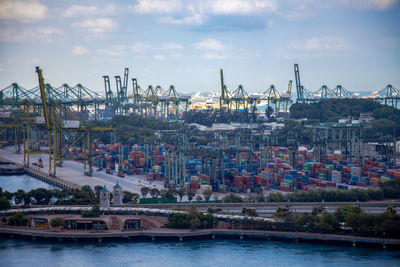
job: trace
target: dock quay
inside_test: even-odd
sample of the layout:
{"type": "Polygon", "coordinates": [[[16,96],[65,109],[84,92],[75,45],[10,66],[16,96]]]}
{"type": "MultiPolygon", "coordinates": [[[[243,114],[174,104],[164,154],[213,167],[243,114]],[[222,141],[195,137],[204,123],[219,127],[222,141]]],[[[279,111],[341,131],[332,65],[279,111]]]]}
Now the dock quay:
{"type": "MultiPolygon", "coordinates": [[[[23,165],[16,162],[14,162],[15,165],[19,167],[23,167],[25,170],[27,175],[31,176],[44,182],[55,186],[61,188],[80,188],[82,187],[78,185],[70,182],[58,177],[53,177],[39,170],[36,170],[32,168],[23,166],[23,165]]],[[[1,162],[2,161],[10,161],[2,157],[0,157],[1,162]]]]}
{"type": "Polygon", "coordinates": [[[379,246],[383,248],[391,248],[400,249],[400,239],[379,238],[329,234],[323,234],[300,232],[267,231],[255,230],[242,230],[218,229],[196,230],[196,231],[176,229],[154,229],[139,231],[84,231],[75,231],[69,230],[61,231],[34,229],[27,227],[0,227],[0,235],[4,238],[9,238],[20,237],[35,240],[39,239],[53,241],[95,241],[99,242],[106,241],[124,240],[128,241],[143,240],[153,241],[172,240],[180,241],[198,239],[234,238],[243,239],[260,239],[268,241],[281,240],[285,240],[297,242],[316,242],[336,244],[349,244],[353,246],[379,246]]]}
{"type": "Polygon", "coordinates": [[[25,170],[28,175],[45,182],[52,185],[56,186],[60,188],[76,188],[78,189],[82,187],[78,185],[77,185],[56,177],[51,177],[51,176],[40,171],[31,169],[32,168],[25,167],[25,170]]]}

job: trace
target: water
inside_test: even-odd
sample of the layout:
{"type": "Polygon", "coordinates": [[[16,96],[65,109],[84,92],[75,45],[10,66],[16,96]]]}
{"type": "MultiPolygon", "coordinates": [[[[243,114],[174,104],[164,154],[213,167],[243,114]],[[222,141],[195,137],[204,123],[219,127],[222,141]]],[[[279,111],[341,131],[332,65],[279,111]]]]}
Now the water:
{"type": "Polygon", "coordinates": [[[21,189],[25,190],[27,192],[33,189],[42,188],[49,189],[53,189],[58,188],[54,186],[32,177],[28,175],[19,175],[1,176],[0,174],[0,187],[2,187],[4,191],[15,192],[21,189]]]}
{"type": "Polygon", "coordinates": [[[397,251],[365,248],[354,248],[350,246],[339,246],[304,243],[238,240],[210,240],[175,242],[129,242],[81,243],[65,243],[37,241],[10,240],[0,239],[0,266],[137,266],[231,266],[259,266],[350,266],[354,267],[361,266],[400,266],[400,255],[397,251]]]}

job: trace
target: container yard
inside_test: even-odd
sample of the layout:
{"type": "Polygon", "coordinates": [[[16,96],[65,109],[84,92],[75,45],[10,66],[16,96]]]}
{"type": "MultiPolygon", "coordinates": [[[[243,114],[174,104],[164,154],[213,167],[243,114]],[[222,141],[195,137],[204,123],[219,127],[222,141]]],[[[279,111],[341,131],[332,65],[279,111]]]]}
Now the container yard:
{"type": "Polygon", "coordinates": [[[144,187],[183,189],[198,196],[211,192],[215,199],[228,193],[268,195],[271,191],[283,193],[324,189],[375,188],[381,182],[400,179],[400,171],[396,163],[398,148],[395,138],[367,137],[373,112],[361,112],[355,117],[346,117],[318,123],[307,123],[307,119],[295,119],[290,109],[299,105],[311,105],[329,100],[336,101],[346,98],[376,107],[389,106],[395,111],[400,98],[392,96],[397,89],[389,85],[381,92],[384,96],[371,99],[358,99],[354,94],[340,86],[330,90],[325,86],[313,93],[308,92],[300,82],[299,66],[295,63],[294,68],[297,95],[296,104],[291,100],[292,80],[285,93],[281,93],[272,85],[262,94],[248,94],[241,85],[231,93],[226,87],[222,68],[220,72],[221,93],[209,98],[197,93],[192,98],[187,95],[179,94],[172,84],[168,90],[151,86],[142,92],[136,78],[132,78],[132,95],[128,96],[129,69],[125,67],[123,79],[115,75],[117,89],[116,94],[111,89],[109,76],[103,76],[105,88],[105,98],[80,84],[73,88],[66,84],[58,88],[45,84],[41,68],[36,67],[40,87],[28,91],[15,83],[2,90],[1,115],[3,155],[28,168],[37,168],[52,177],[59,177],[75,185],[111,185],[119,180],[127,191],[138,192],[144,187]],[[214,103],[212,109],[205,109],[201,102],[214,103]],[[72,93],[81,97],[68,99],[72,93]],[[260,105],[265,105],[265,112],[259,109],[260,105]],[[202,107],[199,111],[190,104],[202,107]],[[16,154],[9,154],[13,149],[16,154]],[[61,91],[64,97],[60,98],[61,91]]]}

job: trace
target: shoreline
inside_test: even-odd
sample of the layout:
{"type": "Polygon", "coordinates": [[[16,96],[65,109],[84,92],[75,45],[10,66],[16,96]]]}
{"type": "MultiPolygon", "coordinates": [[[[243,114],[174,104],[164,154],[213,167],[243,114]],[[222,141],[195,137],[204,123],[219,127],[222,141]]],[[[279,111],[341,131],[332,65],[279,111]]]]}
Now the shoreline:
{"type": "Polygon", "coordinates": [[[67,230],[59,231],[43,229],[33,229],[29,227],[18,227],[8,226],[6,227],[0,227],[0,238],[11,239],[15,237],[28,239],[32,241],[43,240],[58,242],[67,242],[90,241],[100,243],[104,241],[136,241],[140,240],[151,241],[158,241],[173,240],[182,242],[186,240],[207,239],[229,239],[277,241],[310,242],[325,244],[334,244],[346,246],[366,246],[386,248],[400,250],[400,239],[391,239],[367,237],[344,235],[324,234],[301,232],[268,231],[256,230],[211,229],[201,229],[193,231],[184,229],[174,229],[162,228],[139,231],[114,231],[110,230],[102,231],[87,231],[67,230]]]}

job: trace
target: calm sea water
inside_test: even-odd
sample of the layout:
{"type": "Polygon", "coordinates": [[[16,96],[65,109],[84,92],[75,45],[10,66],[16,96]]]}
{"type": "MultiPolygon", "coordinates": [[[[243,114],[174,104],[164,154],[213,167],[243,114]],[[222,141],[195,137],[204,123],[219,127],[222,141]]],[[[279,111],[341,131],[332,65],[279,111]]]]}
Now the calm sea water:
{"type": "Polygon", "coordinates": [[[400,266],[400,255],[397,251],[363,248],[354,248],[350,246],[317,245],[304,243],[255,241],[243,240],[210,240],[175,242],[138,242],[88,243],[51,243],[39,241],[34,242],[29,241],[0,239],[0,266],[7,266],[142,266],[242,266],[314,266],[372,266],[376,267],[391,266],[400,266]]]}
{"type": "Polygon", "coordinates": [[[22,189],[26,191],[27,192],[33,189],[41,188],[50,189],[58,188],[51,185],[32,177],[27,175],[21,175],[1,176],[0,174],[0,187],[2,187],[4,191],[15,192],[20,189],[22,189]]]}

